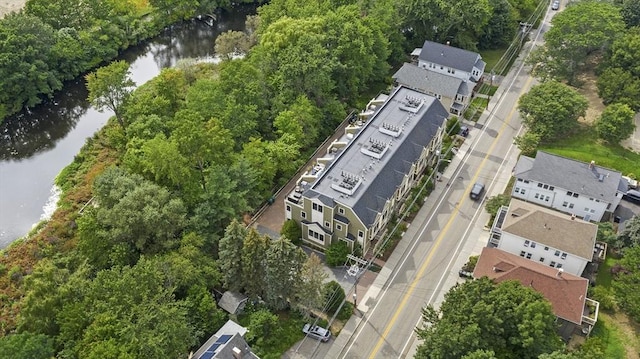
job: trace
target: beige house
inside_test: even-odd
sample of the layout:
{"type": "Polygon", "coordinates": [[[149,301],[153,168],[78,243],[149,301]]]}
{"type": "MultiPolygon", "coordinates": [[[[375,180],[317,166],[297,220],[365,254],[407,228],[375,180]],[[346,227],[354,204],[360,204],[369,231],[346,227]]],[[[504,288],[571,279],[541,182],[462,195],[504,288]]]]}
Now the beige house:
{"type": "Polygon", "coordinates": [[[490,243],[502,250],[535,262],[555,268],[577,276],[581,276],[588,263],[593,260],[596,247],[597,225],[566,214],[517,199],[512,199],[508,208],[504,207],[499,211],[491,230],[490,243]]]}
{"type": "Polygon", "coordinates": [[[316,164],[300,177],[296,187],[285,199],[285,217],[301,224],[303,241],[316,248],[324,249],[336,241],[345,241],[352,249],[357,242],[366,253],[371,243],[379,235],[409,191],[416,183],[427,166],[437,162],[436,152],[440,149],[448,112],[436,98],[400,85],[392,94],[374,99],[352,124],[346,128],[343,136],[330,145],[324,157],[318,158],[316,164]]]}

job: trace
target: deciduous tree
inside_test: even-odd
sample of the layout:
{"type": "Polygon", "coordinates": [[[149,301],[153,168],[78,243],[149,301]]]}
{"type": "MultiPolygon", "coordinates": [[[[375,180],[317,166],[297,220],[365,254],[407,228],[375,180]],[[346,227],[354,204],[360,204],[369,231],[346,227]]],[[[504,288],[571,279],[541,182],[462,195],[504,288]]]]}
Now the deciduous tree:
{"type": "Polygon", "coordinates": [[[231,60],[235,56],[244,56],[249,50],[249,41],[248,37],[244,32],[238,31],[226,31],[218,36],[215,41],[215,53],[224,60],[231,60]]]}
{"type": "Polygon", "coordinates": [[[119,124],[125,132],[127,124],[123,115],[122,106],[127,101],[131,94],[135,84],[130,77],[129,66],[125,61],[115,61],[108,65],[100,68],[94,72],[86,75],[86,84],[89,92],[88,99],[98,110],[102,111],[106,109],[113,111],[119,124]]]}
{"type": "Polygon", "coordinates": [[[545,45],[538,50],[537,55],[532,57],[534,64],[534,74],[543,77],[549,77],[559,80],[567,80],[570,85],[576,84],[577,74],[584,68],[588,56],[596,51],[606,50],[618,35],[623,33],[624,25],[619,9],[613,3],[593,1],[581,1],[573,4],[554,16],[551,22],[552,26],[544,35],[545,45]]]}
{"type": "Polygon", "coordinates": [[[0,107],[4,107],[6,114],[15,113],[24,107],[31,107],[40,103],[42,99],[41,95],[47,96],[62,88],[62,83],[55,73],[55,68],[52,62],[51,53],[55,37],[54,30],[36,17],[20,13],[11,13],[4,17],[0,23],[0,75],[0,107]]]}
{"type": "Polygon", "coordinates": [[[26,332],[25,333],[11,334],[0,338],[0,357],[4,358],[19,359],[48,358],[53,358],[55,353],[53,338],[47,336],[42,334],[34,334],[26,332]]]}
{"type": "Polygon", "coordinates": [[[606,105],[613,103],[620,103],[628,105],[631,109],[640,110],[640,104],[637,100],[640,96],[640,77],[636,77],[630,72],[621,68],[614,67],[608,68],[597,78],[598,95],[606,105]]]}
{"type": "Polygon", "coordinates": [[[629,28],[637,26],[640,26],[640,2],[633,0],[623,0],[621,11],[622,16],[626,24],[629,28]]]}
{"type": "Polygon", "coordinates": [[[599,137],[611,143],[617,143],[629,137],[634,132],[635,126],[634,119],[635,113],[627,104],[614,103],[606,107],[596,122],[596,129],[599,137]]]}
{"type": "MultiPolygon", "coordinates": [[[[637,289],[640,284],[640,245],[636,245],[627,249],[620,263],[623,269],[614,276],[613,285],[615,291],[617,303],[625,311],[635,320],[640,322],[640,291],[637,289]]],[[[638,228],[636,227],[636,233],[638,228]]]]}
{"type": "Polygon", "coordinates": [[[555,81],[548,81],[539,85],[532,87],[530,91],[519,99],[518,108],[523,117],[523,124],[527,127],[528,131],[539,135],[541,141],[547,141],[563,135],[572,130],[577,124],[578,118],[585,116],[588,103],[584,97],[570,87],[555,81]]]}
{"type": "Polygon", "coordinates": [[[67,302],[57,318],[63,324],[59,339],[64,341],[65,345],[61,355],[86,358],[113,357],[177,357],[184,354],[194,343],[192,328],[188,326],[187,312],[183,305],[174,300],[172,290],[161,270],[151,262],[143,259],[133,267],[117,267],[107,270],[100,271],[88,285],[84,294],[72,302],[67,302]]]}
{"type": "Polygon", "coordinates": [[[493,351],[498,358],[535,358],[544,353],[549,353],[560,348],[563,344],[556,332],[555,316],[552,311],[551,306],[541,295],[530,288],[523,287],[519,282],[509,281],[496,285],[486,278],[465,282],[454,287],[445,295],[445,299],[438,310],[430,305],[423,309],[423,325],[417,329],[418,336],[423,342],[418,348],[416,358],[459,358],[478,351],[493,351]]]}

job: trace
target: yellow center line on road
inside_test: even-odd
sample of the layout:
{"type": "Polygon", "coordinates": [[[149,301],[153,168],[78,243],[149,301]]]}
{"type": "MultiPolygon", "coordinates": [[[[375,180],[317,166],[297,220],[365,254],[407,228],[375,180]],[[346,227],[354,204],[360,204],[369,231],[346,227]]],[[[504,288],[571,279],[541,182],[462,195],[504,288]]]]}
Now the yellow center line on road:
{"type": "MultiPolygon", "coordinates": [[[[448,221],[440,232],[436,240],[427,257],[419,269],[416,276],[410,284],[408,289],[399,305],[381,335],[368,358],[373,359],[381,348],[391,330],[413,293],[416,287],[418,282],[423,276],[427,268],[441,243],[464,201],[466,200],[466,195],[474,184],[479,176],[481,170],[498,142],[499,137],[509,121],[510,121],[516,110],[516,106],[514,106],[503,123],[494,141],[487,152],[464,193],[465,193],[457,206],[455,206],[448,221]]],[[[522,95],[529,86],[533,80],[533,76],[529,76],[518,97],[522,95]]]]}

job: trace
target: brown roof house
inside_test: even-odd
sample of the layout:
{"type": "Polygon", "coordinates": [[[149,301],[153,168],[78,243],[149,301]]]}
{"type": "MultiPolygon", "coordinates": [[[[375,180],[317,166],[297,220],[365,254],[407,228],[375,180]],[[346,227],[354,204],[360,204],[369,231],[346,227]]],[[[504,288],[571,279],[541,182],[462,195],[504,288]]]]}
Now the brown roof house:
{"type": "Polygon", "coordinates": [[[571,215],[563,213],[528,202],[517,199],[512,199],[508,207],[502,207],[495,219],[491,231],[490,244],[510,253],[541,264],[578,276],[582,275],[588,263],[593,260],[596,247],[597,225],[583,220],[571,215]]]}
{"type": "Polygon", "coordinates": [[[485,276],[497,283],[509,280],[516,280],[525,286],[530,287],[540,293],[551,303],[554,314],[558,317],[560,325],[559,332],[566,341],[575,333],[589,334],[598,319],[599,302],[587,298],[588,280],[565,272],[561,269],[550,267],[495,248],[483,248],[473,274],[474,278],[480,278],[485,276]]]}

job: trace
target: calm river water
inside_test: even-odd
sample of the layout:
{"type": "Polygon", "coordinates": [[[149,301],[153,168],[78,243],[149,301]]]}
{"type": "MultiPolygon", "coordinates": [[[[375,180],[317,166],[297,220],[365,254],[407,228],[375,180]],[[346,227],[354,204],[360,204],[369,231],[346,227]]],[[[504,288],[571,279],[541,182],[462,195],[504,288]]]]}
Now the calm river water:
{"type": "MultiPolygon", "coordinates": [[[[4,248],[14,240],[24,235],[39,221],[48,218],[53,213],[59,194],[53,180],[63,168],[70,163],[88,138],[103,126],[112,114],[98,112],[86,102],[87,93],[83,78],[69,83],[50,101],[29,111],[23,112],[0,125],[0,248],[4,248]]],[[[213,55],[215,39],[221,32],[229,30],[243,30],[246,16],[256,13],[254,6],[242,6],[221,14],[213,27],[196,20],[175,26],[145,44],[127,50],[120,58],[129,62],[132,79],[139,85],[156,76],[162,68],[174,66],[179,59],[209,57],[213,55]]]]}

